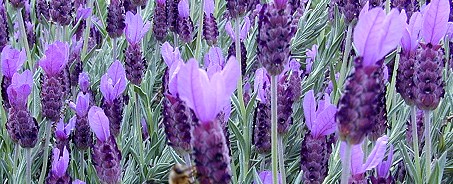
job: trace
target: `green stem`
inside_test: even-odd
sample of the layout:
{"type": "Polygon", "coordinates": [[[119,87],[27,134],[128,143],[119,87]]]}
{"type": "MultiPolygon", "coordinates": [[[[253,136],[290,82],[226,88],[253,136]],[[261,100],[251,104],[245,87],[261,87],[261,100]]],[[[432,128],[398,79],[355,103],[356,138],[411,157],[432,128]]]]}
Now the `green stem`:
{"type": "Polygon", "coordinates": [[[349,179],[350,175],[351,155],[351,150],[352,146],[350,144],[346,144],[347,146],[345,151],[344,160],[342,160],[342,171],[341,180],[341,184],[348,184],[349,179]]]}
{"type": "Polygon", "coordinates": [[[426,182],[429,183],[429,179],[431,174],[431,156],[432,158],[431,151],[431,139],[430,130],[431,122],[430,117],[431,111],[427,110],[425,111],[424,112],[424,117],[425,135],[425,153],[426,159],[425,163],[426,173],[426,182]]]}
{"type": "Polygon", "coordinates": [[[31,169],[32,163],[31,148],[27,148],[25,149],[26,153],[26,158],[27,162],[26,169],[26,182],[27,184],[31,184],[32,179],[31,178],[31,169]]]}
{"type": "Polygon", "coordinates": [[[271,149],[272,165],[272,169],[273,183],[276,184],[278,183],[278,146],[277,141],[278,137],[277,132],[277,82],[276,77],[278,76],[271,76],[271,149]]]}
{"type": "Polygon", "coordinates": [[[415,105],[410,107],[411,111],[411,117],[412,135],[412,140],[414,153],[414,157],[416,170],[418,172],[414,173],[417,175],[413,178],[421,182],[422,180],[422,176],[421,178],[422,173],[421,172],[420,157],[419,152],[418,133],[416,115],[416,109],[415,105]]]}
{"type": "Polygon", "coordinates": [[[82,178],[85,177],[85,173],[84,175],[85,170],[84,155],[84,150],[80,150],[79,153],[79,161],[81,165],[80,168],[81,168],[80,171],[81,169],[81,174],[79,175],[81,179],[82,178]]]}
{"type": "Polygon", "coordinates": [[[339,99],[341,92],[342,87],[344,83],[347,73],[347,68],[349,60],[349,56],[351,49],[352,45],[351,41],[352,33],[352,28],[353,26],[351,21],[348,26],[346,40],[345,48],[345,52],[343,53],[343,57],[340,72],[340,76],[338,82],[338,88],[337,92],[335,96],[335,103],[337,103],[339,99]]]}
{"type": "Polygon", "coordinates": [[[176,32],[173,32],[174,43],[174,47],[175,49],[179,49],[178,46],[179,46],[178,35],[176,32]]]}
{"type": "Polygon", "coordinates": [[[112,52],[113,62],[115,62],[117,58],[117,40],[118,39],[114,38],[112,40],[112,52]]]}
{"type": "Polygon", "coordinates": [[[140,106],[140,100],[138,94],[139,93],[135,93],[135,97],[136,103],[135,101],[136,109],[135,108],[136,112],[137,123],[138,123],[136,127],[137,136],[139,147],[139,158],[141,174],[143,180],[145,179],[144,170],[144,152],[143,143],[144,145],[142,138],[141,125],[140,106]]]}
{"type": "MultiPolygon", "coordinates": [[[[86,26],[84,31],[83,40],[83,45],[81,55],[81,59],[84,60],[86,56],[88,48],[88,41],[90,33],[91,25],[92,21],[91,18],[91,14],[86,20],[86,26]]],[[[91,0],[87,0],[88,9],[89,8],[93,6],[93,1],[91,0]]]]}
{"type": "Polygon", "coordinates": [[[285,170],[284,155],[283,137],[283,135],[278,135],[278,151],[279,165],[280,175],[281,173],[282,184],[286,184],[286,174],[285,170]]]}
{"type": "Polygon", "coordinates": [[[38,183],[39,184],[43,184],[44,182],[45,177],[46,173],[48,158],[49,148],[51,133],[51,128],[52,122],[50,121],[46,123],[45,132],[45,138],[44,151],[44,155],[42,161],[43,159],[43,165],[41,169],[40,177],[38,183]]]}
{"type": "Polygon", "coordinates": [[[28,44],[27,35],[25,29],[24,21],[22,15],[22,8],[18,8],[20,9],[17,9],[17,15],[16,15],[18,19],[17,21],[19,22],[20,30],[21,33],[20,36],[22,39],[22,43],[26,51],[27,59],[27,64],[30,70],[33,71],[34,67],[33,68],[31,53],[30,48],[28,44]]]}
{"type": "MultiPolygon", "coordinates": [[[[202,9],[199,13],[199,23],[198,30],[197,34],[196,43],[195,60],[196,59],[199,61],[201,61],[201,55],[202,39],[202,32],[203,24],[204,12],[202,9]]],[[[201,6],[202,8],[204,4],[204,0],[201,0],[201,6]]]]}

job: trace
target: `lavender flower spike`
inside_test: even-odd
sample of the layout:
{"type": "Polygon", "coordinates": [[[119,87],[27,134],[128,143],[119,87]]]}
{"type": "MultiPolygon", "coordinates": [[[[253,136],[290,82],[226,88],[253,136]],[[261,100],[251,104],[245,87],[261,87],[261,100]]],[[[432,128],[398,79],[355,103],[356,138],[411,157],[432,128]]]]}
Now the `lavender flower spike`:
{"type": "Polygon", "coordinates": [[[116,38],[120,37],[123,33],[125,26],[124,19],[124,8],[122,5],[121,0],[111,0],[111,2],[109,6],[108,5],[107,24],[106,30],[111,38],[116,38]]]}
{"type": "Polygon", "coordinates": [[[83,72],[79,74],[79,81],[78,79],[79,86],[82,92],[87,93],[89,92],[90,86],[90,79],[88,73],[84,72],[83,72]]]}
{"type": "Polygon", "coordinates": [[[167,9],[166,0],[156,0],[156,3],[154,11],[153,28],[153,33],[157,40],[162,41],[164,40],[167,34],[167,27],[168,29],[167,20],[167,9]]]}
{"type": "Polygon", "coordinates": [[[90,105],[90,95],[89,93],[85,94],[83,92],[79,92],[77,96],[77,99],[75,104],[72,102],[69,103],[69,106],[76,112],[77,116],[82,117],[86,116],[88,112],[90,105]]]}
{"type": "Polygon", "coordinates": [[[69,162],[69,153],[65,146],[62,151],[61,149],[55,148],[53,149],[53,153],[51,171],[49,172],[49,176],[47,177],[46,182],[50,184],[65,183],[70,183],[71,179],[71,178],[67,172],[67,170],[69,162]]]}
{"type": "Polygon", "coordinates": [[[390,169],[392,165],[393,159],[393,145],[390,145],[389,154],[388,152],[387,160],[382,160],[381,163],[378,164],[376,168],[376,172],[377,176],[376,177],[374,176],[371,177],[371,181],[373,184],[386,183],[393,183],[395,182],[390,172],[390,169]]]}
{"type": "Polygon", "coordinates": [[[70,122],[75,121],[75,130],[72,139],[76,148],[80,150],[84,150],[91,146],[93,141],[92,138],[92,133],[90,130],[88,119],[87,120],[88,115],[88,111],[90,107],[91,97],[91,93],[89,93],[79,92],[78,96],[77,97],[76,103],[70,102],[69,105],[76,113],[75,117],[71,118],[70,122]]]}
{"type": "Polygon", "coordinates": [[[178,4],[178,12],[177,27],[177,31],[178,33],[181,38],[181,40],[187,43],[191,41],[192,41],[193,37],[192,32],[193,34],[193,23],[190,17],[190,13],[189,4],[187,0],[181,0],[178,4]]]}
{"type": "Polygon", "coordinates": [[[230,103],[230,97],[236,88],[236,84],[239,76],[239,66],[234,57],[231,57],[222,71],[214,73],[210,78],[206,72],[198,67],[198,62],[194,59],[190,59],[186,65],[182,66],[178,74],[178,92],[180,97],[195,113],[200,122],[192,129],[192,143],[194,151],[193,155],[197,169],[199,173],[199,180],[201,184],[216,183],[222,184],[230,183],[231,175],[229,151],[222,126],[217,117],[224,107],[230,103]]]}
{"type": "Polygon", "coordinates": [[[125,30],[125,34],[126,38],[130,45],[131,44],[138,44],[149,30],[150,28],[150,22],[148,21],[144,22],[140,14],[134,14],[130,12],[126,13],[125,21],[126,25],[125,30]]]}
{"type": "Polygon", "coordinates": [[[209,45],[213,45],[216,44],[219,33],[217,24],[216,19],[214,16],[214,0],[205,0],[203,10],[204,10],[203,29],[203,35],[209,45]]]}
{"type": "Polygon", "coordinates": [[[63,42],[58,41],[53,44],[49,45],[45,53],[45,56],[39,61],[39,65],[44,71],[48,77],[52,77],[57,75],[61,72],[68,62],[69,58],[69,46],[68,44],[63,42]]]}
{"type": "Polygon", "coordinates": [[[26,109],[27,101],[28,97],[30,94],[32,90],[33,86],[33,81],[32,74],[28,69],[21,74],[16,73],[13,75],[11,85],[8,87],[7,91],[10,104],[15,108],[19,108],[26,109]]]}
{"type": "Polygon", "coordinates": [[[26,59],[25,51],[19,51],[13,48],[9,45],[8,45],[3,48],[3,49],[1,53],[1,68],[2,74],[6,77],[10,79],[12,79],[14,73],[16,73],[22,66],[26,59]]]}
{"type": "Polygon", "coordinates": [[[57,149],[63,150],[64,147],[70,148],[69,145],[69,137],[71,133],[75,126],[76,118],[74,117],[70,119],[68,124],[65,127],[65,124],[63,118],[58,122],[56,126],[55,133],[56,142],[55,144],[57,149]]]}

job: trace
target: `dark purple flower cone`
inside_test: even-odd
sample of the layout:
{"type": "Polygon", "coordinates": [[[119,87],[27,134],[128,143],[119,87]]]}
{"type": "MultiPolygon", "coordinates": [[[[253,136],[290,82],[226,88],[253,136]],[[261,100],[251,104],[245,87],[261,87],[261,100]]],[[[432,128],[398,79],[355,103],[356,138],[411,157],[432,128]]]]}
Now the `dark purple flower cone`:
{"type": "Polygon", "coordinates": [[[147,67],[147,64],[145,60],[142,56],[141,48],[140,44],[133,44],[132,46],[130,43],[125,52],[125,64],[126,76],[128,80],[132,83],[139,86],[142,81],[145,71],[147,67]]]}
{"type": "Polygon", "coordinates": [[[445,93],[444,87],[444,83],[442,79],[443,61],[443,53],[439,45],[433,46],[430,44],[425,45],[421,45],[423,46],[417,50],[416,62],[416,68],[414,76],[415,90],[414,92],[416,99],[415,103],[418,108],[422,110],[432,110],[436,109],[440,102],[441,98],[443,98],[445,93]]]}
{"type": "Polygon", "coordinates": [[[133,5],[131,1],[133,0],[125,0],[123,1],[123,5],[125,12],[131,11],[129,12],[133,12],[131,13],[135,14],[137,13],[137,7],[133,5]]]}
{"type": "Polygon", "coordinates": [[[383,99],[378,96],[382,93],[381,88],[382,78],[379,71],[379,66],[375,65],[373,66],[363,67],[361,64],[361,58],[356,59],[355,71],[349,76],[345,86],[345,91],[339,103],[339,109],[336,114],[336,120],[338,124],[340,139],[352,145],[359,144],[364,138],[374,127],[377,120],[381,118],[379,114],[382,107],[379,107],[380,101],[383,99]]]}
{"type": "Polygon", "coordinates": [[[92,161],[97,173],[97,175],[101,181],[106,182],[104,183],[114,184],[118,183],[121,177],[121,160],[122,158],[121,153],[113,136],[111,136],[104,142],[99,141],[98,139],[92,148],[92,161]]]}
{"type": "Polygon", "coordinates": [[[85,6],[87,2],[85,1],[87,0],[74,0],[73,5],[75,9],[77,9],[81,6],[85,6]]]}
{"type": "Polygon", "coordinates": [[[23,8],[25,4],[25,0],[9,0],[9,1],[14,8],[23,8]]]}
{"type": "Polygon", "coordinates": [[[25,22],[25,23],[27,39],[28,44],[30,48],[33,48],[34,45],[36,40],[36,36],[33,24],[29,21],[25,22]]]}
{"type": "Polygon", "coordinates": [[[288,62],[290,57],[290,42],[296,31],[296,26],[295,28],[292,24],[293,17],[290,14],[290,10],[286,9],[280,9],[274,6],[268,5],[264,5],[260,13],[258,27],[259,33],[258,31],[257,40],[258,44],[257,49],[257,56],[258,60],[267,71],[271,75],[278,75],[283,71],[284,67],[288,62]]]}
{"type": "Polygon", "coordinates": [[[72,137],[72,141],[74,144],[76,149],[81,150],[85,150],[92,146],[93,145],[93,141],[92,134],[88,121],[87,117],[78,117],[76,118],[75,129],[72,137]]]}
{"type": "Polygon", "coordinates": [[[160,4],[157,0],[156,5],[154,10],[153,29],[153,33],[157,40],[163,42],[167,34],[167,19],[166,4],[160,4]]]}
{"type": "Polygon", "coordinates": [[[248,1],[250,0],[225,0],[227,1],[226,6],[229,14],[231,18],[235,18],[240,16],[244,14],[246,11],[248,7],[249,2],[248,1]]]}
{"type": "Polygon", "coordinates": [[[307,134],[304,139],[302,143],[301,152],[301,169],[304,173],[303,180],[305,184],[321,184],[324,180],[327,175],[328,167],[328,162],[330,155],[328,148],[330,145],[327,141],[326,137],[324,136],[317,138],[312,137],[310,134],[307,134]]]}
{"type": "Polygon", "coordinates": [[[369,140],[373,141],[374,142],[380,137],[384,135],[388,126],[387,125],[387,118],[386,97],[386,86],[384,80],[383,82],[384,74],[384,69],[383,67],[379,67],[376,72],[374,77],[381,80],[380,82],[379,80],[379,88],[377,96],[378,100],[377,103],[377,113],[375,116],[375,124],[372,128],[370,133],[368,135],[369,140]]]}
{"type": "Polygon", "coordinates": [[[384,3],[386,2],[382,0],[370,0],[369,3],[370,9],[377,7],[381,7],[382,8],[384,3]]]}
{"type": "Polygon", "coordinates": [[[50,3],[50,15],[53,21],[62,26],[66,26],[69,25],[72,19],[72,14],[73,10],[74,10],[72,6],[72,2],[70,1],[55,0],[51,0],[50,3]]]}
{"type": "Polygon", "coordinates": [[[253,142],[255,146],[256,152],[262,154],[266,154],[271,152],[271,109],[270,104],[267,104],[259,102],[255,111],[254,123],[253,136],[253,142]]]}
{"type": "Polygon", "coordinates": [[[391,2],[391,6],[392,8],[396,8],[400,11],[402,11],[404,9],[406,11],[407,17],[411,17],[413,13],[420,10],[419,6],[419,2],[416,0],[392,0],[391,2]]]}
{"type": "Polygon", "coordinates": [[[10,85],[11,83],[11,79],[8,78],[4,76],[2,77],[1,86],[1,93],[3,104],[3,108],[4,106],[5,110],[7,110],[11,107],[9,101],[8,96],[7,89],[10,85]]]}
{"type": "Polygon", "coordinates": [[[3,50],[4,46],[8,43],[9,35],[8,29],[8,25],[6,11],[4,7],[4,4],[0,4],[0,50],[3,50]]]}
{"type": "Polygon", "coordinates": [[[68,63],[63,70],[62,70],[60,75],[58,76],[61,82],[61,84],[63,92],[64,97],[62,98],[65,98],[69,96],[71,92],[71,81],[70,77],[71,73],[70,65],[68,63]]]}
{"type": "Polygon", "coordinates": [[[111,38],[116,38],[120,37],[123,33],[124,29],[126,25],[125,24],[124,8],[121,4],[121,0],[112,0],[110,5],[108,6],[107,21],[107,25],[106,29],[108,33],[111,38]]]}
{"type": "Polygon", "coordinates": [[[392,176],[390,174],[389,176],[385,178],[379,177],[373,175],[371,176],[370,177],[371,184],[389,184],[396,183],[396,182],[392,176]]]}
{"type": "Polygon", "coordinates": [[[204,13],[203,26],[203,36],[206,41],[207,41],[208,45],[215,45],[217,42],[217,38],[219,35],[219,33],[217,23],[215,18],[213,14],[206,15],[208,14],[204,13]]]}
{"type": "Polygon", "coordinates": [[[188,43],[192,41],[193,39],[193,23],[190,17],[185,18],[181,17],[178,17],[178,34],[183,42],[188,43]]]}
{"type": "Polygon", "coordinates": [[[346,22],[348,23],[352,22],[353,19],[357,18],[363,5],[361,0],[338,0],[337,3],[338,6],[340,11],[345,17],[346,22]]]}
{"type": "MultiPolygon", "coordinates": [[[[422,151],[424,143],[424,138],[423,140],[424,132],[424,113],[422,110],[418,110],[416,116],[417,133],[419,146],[420,151],[422,151]]],[[[407,122],[406,120],[406,125],[407,129],[406,134],[406,138],[407,144],[411,146],[413,145],[412,140],[413,142],[412,133],[412,124],[410,120],[408,120],[407,122]]]]}
{"type": "Polygon", "coordinates": [[[195,116],[191,110],[187,107],[183,101],[178,98],[174,97],[170,95],[165,95],[163,105],[163,122],[165,130],[166,135],[169,142],[167,143],[179,152],[190,152],[192,148],[190,143],[191,139],[191,128],[195,123],[195,116]]]}
{"type": "Polygon", "coordinates": [[[193,156],[197,170],[198,178],[200,184],[226,184],[230,183],[231,179],[230,159],[229,155],[229,151],[226,142],[223,128],[221,126],[220,122],[212,122],[205,124],[200,124],[193,127],[192,135],[193,156]]]}
{"type": "Polygon", "coordinates": [[[289,129],[292,122],[292,114],[293,110],[292,106],[296,100],[300,99],[301,93],[301,79],[298,73],[299,72],[295,72],[291,75],[286,74],[279,82],[280,83],[277,87],[277,108],[278,116],[277,114],[278,132],[280,134],[286,134],[289,129]]]}
{"type": "Polygon", "coordinates": [[[403,159],[402,161],[400,161],[397,165],[397,166],[394,178],[395,178],[395,180],[400,182],[402,183],[407,180],[405,179],[406,175],[406,167],[403,159]]]}
{"type": "MultiPolygon", "coordinates": [[[[241,41],[240,45],[241,47],[241,71],[243,76],[245,76],[247,68],[247,52],[246,48],[245,43],[241,41]]],[[[234,43],[233,41],[228,50],[228,57],[234,56],[235,58],[236,56],[236,52],[235,41],[234,43]]]]}
{"type": "Polygon", "coordinates": [[[106,102],[103,98],[102,107],[104,111],[109,120],[110,124],[110,131],[112,135],[116,137],[120,132],[122,119],[123,119],[123,111],[124,105],[123,98],[125,97],[120,96],[114,100],[112,104],[106,103],[106,102]]]}
{"type": "Polygon", "coordinates": [[[36,12],[38,20],[43,21],[48,20],[50,20],[49,5],[49,3],[45,0],[37,0],[36,3],[36,12]],[[46,19],[44,20],[42,19],[43,16],[46,19]]]}
{"type": "Polygon", "coordinates": [[[39,126],[35,118],[32,117],[29,112],[25,109],[17,109],[13,107],[9,109],[9,114],[6,125],[7,132],[8,132],[12,140],[17,143],[24,148],[32,148],[36,145],[38,138],[38,134],[39,126]]]}
{"type": "Polygon", "coordinates": [[[225,116],[226,116],[225,112],[221,111],[217,116],[217,121],[220,123],[223,130],[223,132],[225,136],[226,144],[229,152],[229,156],[231,156],[230,142],[229,140],[230,134],[228,126],[228,120],[225,120],[225,116]]]}
{"type": "Polygon", "coordinates": [[[135,7],[140,6],[141,7],[146,5],[147,4],[147,0],[130,0],[131,4],[135,6],[135,7]]]}
{"type": "Polygon", "coordinates": [[[367,178],[366,178],[364,174],[357,174],[359,175],[354,175],[350,178],[349,179],[348,183],[351,184],[368,184],[367,178]]]}
{"type": "Polygon", "coordinates": [[[416,63],[414,54],[404,54],[404,53],[400,55],[399,67],[398,65],[396,80],[396,90],[401,96],[404,99],[407,104],[411,106],[415,104],[415,84],[413,78],[414,78],[415,70],[415,63],[416,63]]]}
{"type": "Polygon", "coordinates": [[[180,0],[166,0],[166,6],[167,22],[168,28],[172,31],[176,33],[178,32],[178,15],[179,17],[178,8],[178,4],[180,0]]]}
{"type": "Polygon", "coordinates": [[[42,115],[48,119],[52,121],[57,122],[60,118],[60,113],[63,105],[64,99],[63,99],[65,92],[65,90],[63,84],[59,76],[52,77],[48,77],[44,75],[41,86],[41,95],[42,115]]]}
{"type": "Polygon", "coordinates": [[[60,177],[56,176],[50,172],[49,171],[49,175],[46,179],[46,183],[49,184],[71,184],[72,182],[72,180],[70,176],[66,173],[63,177],[59,178],[60,177]]]}

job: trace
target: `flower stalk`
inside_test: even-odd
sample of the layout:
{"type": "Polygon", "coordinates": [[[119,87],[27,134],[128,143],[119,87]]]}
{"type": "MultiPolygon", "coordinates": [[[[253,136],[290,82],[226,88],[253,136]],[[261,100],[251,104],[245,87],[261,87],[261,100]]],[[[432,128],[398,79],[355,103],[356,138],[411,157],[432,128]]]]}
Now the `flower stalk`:
{"type": "Polygon", "coordinates": [[[273,75],[271,77],[271,145],[272,143],[271,150],[272,168],[272,172],[273,184],[277,184],[278,180],[278,146],[277,142],[278,137],[277,133],[277,80],[277,76],[273,75]]]}
{"type": "Polygon", "coordinates": [[[42,158],[43,158],[43,165],[41,169],[40,177],[38,183],[39,184],[43,184],[46,174],[47,165],[48,161],[47,159],[49,155],[49,148],[51,133],[51,128],[52,122],[50,121],[46,123],[45,132],[45,139],[44,150],[44,154],[42,158]]]}
{"type": "Polygon", "coordinates": [[[27,60],[27,64],[30,70],[34,71],[33,68],[34,68],[32,62],[31,54],[29,45],[28,44],[27,36],[25,28],[24,21],[22,15],[22,8],[18,8],[20,9],[17,9],[17,15],[16,15],[19,23],[20,29],[20,33],[22,40],[23,47],[25,48],[26,52],[27,60]]]}
{"type": "Polygon", "coordinates": [[[31,184],[32,179],[31,178],[31,168],[32,164],[31,151],[32,148],[27,148],[25,149],[26,153],[26,158],[27,162],[26,169],[26,182],[27,184],[31,184]]]}
{"type": "Polygon", "coordinates": [[[283,139],[283,135],[278,135],[278,151],[279,167],[280,173],[282,184],[286,184],[286,176],[284,160],[284,152],[283,139]]]}
{"type": "MultiPolygon", "coordinates": [[[[196,59],[201,61],[201,55],[202,39],[203,33],[202,35],[203,30],[203,26],[204,22],[203,23],[204,15],[204,11],[200,11],[199,16],[199,23],[197,33],[196,44],[196,48],[195,57],[196,59]]],[[[204,4],[204,0],[201,0],[201,1],[200,5],[203,6],[204,4]]],[[[175,35],[175,39],[176,41],[176,37],[175,35]]],[[[177,47],[176,44],[175,47],[177,47]]]]}
{"type": "MultiPolygon", "coordinates": [[[[421,176],[421,168],[420,161],[418,135],[417,130],[418,132],[417,125],[416,112],[416,108],[415,106],[411,106],[411,117],[412,135],[412,139],[414,153],[414,157],[416,170],[417,171],[416,174],[417,181],[422,181],[421,176]]],[[[426,118],[426,115],[425,116],[426,118]]]]}
{"type": "Polygon", "coordinates": [[[142,180],[146,179],[145,178],[143,164],[144,166],[144,159],[143,161],[144,156],[144,152],[142,136],[141,128],[140,103],[138,93],[135,93],[135,103],[136,107],[135,108],[136,112],[136,116],[135,116],[137,120],[136,129],[136,135],[138,140],[139,146],[139,168],[140,166],[142,180]]]}
{"type": "MultiPolygon", "coordinates": [[[[88,46],[88,40],[90,35],[90,31],[92,22],[92,15],[90,15],[86,20],[86,26],[84,31],[83,40],[83,44],[82,51],[80,56],[81,56],[82,61],[85,60],[86,54],[87,54],[88,46]]],[[[87,0],[87,8],[91,8],[93,5],[93,1],[89,0],[87,0]]]]}
{"type": "MultiPolygon", "coordinates": [[[[431,139],[430,130],[431,122],[430,118],[431,112],[430,110],[425,110],[424,115],[425,136],[425,153],[426,159],[425,163],[426,173],[426,183],[429,183],[429,181],[431,174],[431,155],[432,157],[431,150],[431,139]]],[[[418,151],[417,149],[416,151],[418,151]]]]}
{"type": "Polygon", "coordinates": [[[351,150],[352,146],[350,144],[346,144],[345,154],[344,155],[344,159],[342,161],[342,171],[341,180],[341,184],[348,184],[349,179],[350,175],[351,156],[351,150]]]}

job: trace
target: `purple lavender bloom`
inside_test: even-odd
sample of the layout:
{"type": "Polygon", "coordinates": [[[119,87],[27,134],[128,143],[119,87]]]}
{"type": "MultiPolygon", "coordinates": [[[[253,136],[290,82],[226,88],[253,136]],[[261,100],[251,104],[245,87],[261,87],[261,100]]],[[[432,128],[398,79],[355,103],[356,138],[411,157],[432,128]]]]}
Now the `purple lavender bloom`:
{"type": "Polygon", "coordinates": [[[177,29],[178,35],[182,38],[180,39],[186,43],[190,43],[193,39],[193,23],[190,17],[190,13],[189,4],[187,0],[181,0],[178,4],[178,10],[177,29]]]}
{"type": "Polygon", "coordinates": [[[336,115],[341,140],[345,141],[349,144],[359,144],[368,133],[373,132],[373,137],[379,137],[376,135],[382,135],[386,128],[385,87],[383,80],[383,73],[382,60],[390,51],[394,49],[399,42],[402,36],[403,29],[400,25],[405,23],[400,19],[398,11],[394,8],[387,16],[382,8],[376,8],[369,10],[365,6],[359,16],[359,20],[354,30],[353,36],[354,44],[360,57],[356,58],[355,70],[348,79],[344,95],[340,100],[339,109],[336,115]],[[368,86],[364,89],[362,86],[368,86]]]}
{"type": "Polygon", "coordinates": [[[70,120],[75,121],[75,131],[72,139],[77,149],[82,150],[84,150],[91,146],[93,141],[92,138],[92,133],[89,126],[87,117],[90,106],[91,97],[91,93],[87,93],[79,92],[78,96],[77,97],[76,103],[70,102],[69,105],[76,113],[76,116],[75,116],[70,120]]]}
{"type": "Polygon", "coordinates": [[[70,183],[72,179],[71,178],[67,172],[67,170],[70,158],[69,157],[69,151],[68,151],[65,146],[62,151],[58,148],[54,148],[53,151],[51,170],[46,180],[46,182],[50,184],[65,183],[70,183]]]}
{"type": "Polygon", "coordinates": [[[168,29],[167,20],[167,12],[166,8],[167,8],[165,0],[156,0],[156,3],[154,11],[153,28],[153,32],[157,40],[162,41],[164,40],[167,34],[167,27],[168,29]]]}
{"type": "Polygon", "coordinates": [[[69,25],[72,19],[72,14],[73,10],[72,3],[71,1],[53,0],[51,0],[50,3],[50,15],[53,21],[57,23],[62,26],[66,26],[69,25]]]}
{"type": "Polygon", "coordinates": [[[9,0],[9,1],[13,7],[17,9],[22,8],[24,7],[25,3],[25,1],[23,0],[9,0]]]}
{"type": "Polygon", "coordinates": [[[123,108],[124,106],[122,94],[126,88],[126,74],[125,70],[123,66],[119,61],[115,61],[110,67],[107,72],[107,73],[103,75],[101,79],[100,90],[103,95],[102,107],[107,115],[109,119],[111,132],[115,136],[119,134],[123,117],[123,108]]]}
{"type": "Polygon", "coordinates": [[[47,0],[37,0],[36,3],[36,12],[38,20],[42,22],[42,21],[49,20],[50,20],[49,9],[49,4],[47,0]],[[45,20],[42,19],[44,18],[45,20]]]}
{"type": "Polygon", "coordinates": [[[45,74],[49,77],[53,77],[59,74],[63,69],[66,65],[69,59],[69,48],[68,44],[63,42],[58,41],[53,44],[49,45],[45,53],[45,55],[39,62],[39,66],[44,70],[45,74]]]}
{"type": "Polygon", "coordinates": [[[236,49],[235,45],[236,41],[240,41],[241,51],[241,66],[242,72],[241,70],[242,75],[246,75],[247,65],[247,52],[246,47],[244,41],[245,40],[247,36],[251,26],[251,22],[249,18],[245,16],[244,20],[244,24],[241,29],[239,35],[239,40],[236,39],[234,31],[230,21],[227,22],[225,26],[225,30],[232,40],[232,42],[228,50],[228,57],[235,56],[236,56],[236,49]]]}
{"type": "Polygon", "coordinates": [[[86,21],[85,21],[88,17],[92,15],[92,9],[90,8],[83,8],[85,7],[81,5],[79,6],[78,6],[76,14],[75,21],[72,22],[73,26],[76,26],[79,21],[79,24],[75,32],[76,38],[78,39],[82,38],[83,34],[83,31],[86,27],[86,21]]]}
{"type": "Polygon", "coordinates": [[[76,180],[71,183],[73,184],[86,184],[86,183],[80,180],[76,179],[76,180]]]}
{"type": "Polygon", "coordinates": [[[125,21],[124,12],[124,8],[122,5],[121,0],[112,0],[110,5],[108,7],[107,21],[107,25],[106,29],[108,33],[111,38],[116,38],[120,37],[123,33],[125,26],[126,26],[124,22],[125,21]]]}
{"type": "Polygon", "coordinates": [[[90,78],[88,74],[89,73],[84,72],[80,72],[78,82],[80,90],[84,93],[89,93],[90,91],[90,78]]]}
{"type": "Polygon", "coordinates": [[[311,49],[306,49],[306,57],[307,55],[306,62],[306,66],[305,73],[307,74],[311,73],[312,69],[313,62],[315,61],[317,54],[318,50],[318,46],[315,44],[314,44],[311,49]]]}
{"type": "Polygon", "coordinates": [[[32,73],[28,70],[27,70],[22,73],[23,74],[14,73],[13,77],[12,78],[11,83],[7,90],[10,105],[15,108],[17,108],[26,109],[27,101],[28,97],[32,91],[33,85],[32,73]]]}
{"type": "MultiPolygon", "coordinates": [[[[264,170],[266,171],[261,171],[259,174],[259,179],[260,179],[262,184],[272,184],[273,182],[273,180],[272,171],[268,171],[264,170]]],[[[278,177],[278,183],[281,184],[282,180],[281,182],[281,176],[279,172],[278,177]]]]}
{"type": "Polygon", "coordinates": [[[383,160],[377,165],[376,170],[377,176],[371,176],[371,182],[372,184],[389,183],[395,183],[395,181],[392,176],[390,172],[390,169],[392,165],[393,159],[393,145],[390,145],[389,154],[388,152],[387,160],[383,160]]]}
{"type": "Polygon", "coordinates": [[[26,59],[26,56],[24,51],[19,51],[12,48],[12,47],[8,45],[3,48],[1,55],[1,72],[3,75],[1,83],[1,93],[4,106],[7,110],[10,107],[7,90],[11,82],[13,76],[22,66],[26,59]]]}
{"type": "Polygon", "coordinates": [[[170,31],[172,31],[176,33],[178,32],[178,20],[177,22],[178,16],[178,5],[180,1],[181,0],[166,0],[166,8],[167,20],[167,24],[169,27],[170,31]]]}
{"type": "Polygon", "coordinates": [[[391,6],[392,8],[396,8],[400,11],[404,11],[403,10],[407,12],[408,17],[411,17],[413,14],[414,13],[420,10],[419,3],[418,1],[412,0],[391,0],[391,6]]]}
{"type": "Polygon", "coordinates": [[[68,124],[65,126],[64,120],[62,118],[56,125],[55,134],[56,142],[55,144],[57,149],[63,150],[64,147],[70,148],[69,145],[69,137],[71,133],[74,128],[76,119],[74,117],[70,119],[68,124]]]}
{"type": "Polygon", "coordinates": [[[241,16],[247,12],[253,10],[256,4],[259,4],[259,1],[253,0],[227,0],[227,4],[226,5],[229,15],[231,18],[235,18],[241,16]]]}
{"type": "Polygon", "coordinates": [[[217,24],[216,19],[214,16],[214,0],[206,0],[204,3],[204,8],[203,31],[203,35],[208,44],[209,45],[213,45],[217,43],[217,38],[219,35],[218,27],[217,24]]]}
{"type": "Polygon", "coordinates": [[[134,15],[130,12],[127,12],[126,17],[126,25],[125,32],[126,38],[129,44],[125,52],[125,56],[126,58],[125,62],[126,74],[127,79],[132,83],[136,85],[140,85],[146,68],[147,64],[142,56],[141,47],[141,43],[140,45],[142,39],[148,31],[150,27],[150,22],[148,21],[144,22],[139,14],[134,15]]]}
{"type": "Polygon", "coordinates": [[[335,122],[335,118],[334,114],[337,109],[334,105],[330,103],[330,97],[325,93],[325,100],[320,100],[319,103],[316,103],[313,92],[313,90],[309,90],[305,95],[303,102],[305,119],[306,119],[306,125],[310,131],[310,136],[311,134],[314,138],[318,138],[322,136],[326,136],[333,133],[337,130],[337,126],[335,122]]]}
{"type": "Polygon", "coordinates": [[[213,74],[210,78],[206,72],[198,67],[198,62],[194,59],[190,59],[187,64],[181,67],[178,73],[178,92],[180,97],[194,112],[199,120],[199,124],[192,128],[192,143],[194,150],[193,155],[199,176],[199,180],[201,184],[210,183],[229,183],[231,179],[231,175],[229,151],[227,145],[223,129],[221,124],[217,118],[218,114],[230,103],[230,97],[235,90],[239,74],[239,65],[233,56],[228,61],[223,70],[213,74]]]}
{"type": "Polygon", "coordinates": [[[0,3],[0,50],[2,50],[4,46],[8,43],[9,36],[8,27],[8,20],[5,8],[3,3],[0,3]]]}
{"type": "Polygon", "coordinates": [[[118,183],[121,177],[121,153],[118,148],[117,144],[114,137],[110,133],[109,123],[109,119],[101,108],[94,106],[89,109],[88,116],[90,126],[97,138],[96,144],[93,145],[92,150],[92,160],[98,176],[101,181],[107,183],[118,183]]]}
{"type": "MultiPolygon", "coordinates": [[[[389,138],[385,135],[379,138],[378,138],[374,147],[364,163],[363,164],[364,157],[364,153],[362,147],[363,142],[352,146],[351,155],[351,177],[348,182],[354,182],[358,183],[366,181],[366,179],[364,175],[366,171],[371,170],[378,166],[381,162],[384,159],[388,141],[389,138]]],[[[342,156],[342,160],[344,160],[344,150],[346,146],[347,142],[342,142],[341,147],[341,151],[340,152],[342,156]]]]}

